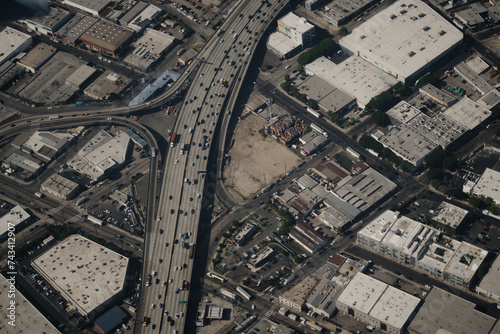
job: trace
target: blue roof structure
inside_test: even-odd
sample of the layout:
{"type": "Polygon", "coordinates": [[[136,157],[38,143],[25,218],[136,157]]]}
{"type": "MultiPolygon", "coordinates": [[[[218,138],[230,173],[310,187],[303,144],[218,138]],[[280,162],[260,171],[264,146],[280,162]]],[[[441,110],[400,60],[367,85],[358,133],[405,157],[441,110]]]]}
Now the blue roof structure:
{"type": "Polygon", "coordinates": [[[102,333],[106,334],[111,332],[123,322],[123,320],[127,318],[127,315],[119,306],[115,306],[95,320],[94,324],[100,329],[102,333]]]}
{"type": "Polygon", "coordinates": [[[128,106],[133,106],[144,103],[147,99],[153,95],[156,91],[172,80],[172,81],[176,81],[180,76],[180,74],[172,70],[167,70],[159,76],[153,83],[147,86],[135,97],[129,102],[128,106]]]}
{"type": "Polygon", "coordinates": [[[139,146],[144,149],[148,147],[148,142],[141,137],[133,131],[130,129],[126,129],[125,132],[131,139],[133,142],[139,146]]]}

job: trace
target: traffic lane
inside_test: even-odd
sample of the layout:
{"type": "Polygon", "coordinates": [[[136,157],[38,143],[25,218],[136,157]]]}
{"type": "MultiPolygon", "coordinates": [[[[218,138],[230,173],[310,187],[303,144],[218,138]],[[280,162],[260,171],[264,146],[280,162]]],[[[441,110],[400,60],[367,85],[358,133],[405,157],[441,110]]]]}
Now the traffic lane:
{"type": "Polygon", "coordinates": [[[495,307],[492,307],[490,303],[476,296],[472,295],[472,292],[466,292],[452,285],[448,285],[441,280],[420,272],[383,256],[369,251],[356,245],[353,245],[346,249],[346,252],[355,256],[366,260],[370,260],[375,264],[387,270],[404,275],[409,279],[414,281],[422,285],[427,285],[436,286],[440,288],[472,302],[487,310],[487,314],[496,318],[500,317],[500,310],[495,307]]]}

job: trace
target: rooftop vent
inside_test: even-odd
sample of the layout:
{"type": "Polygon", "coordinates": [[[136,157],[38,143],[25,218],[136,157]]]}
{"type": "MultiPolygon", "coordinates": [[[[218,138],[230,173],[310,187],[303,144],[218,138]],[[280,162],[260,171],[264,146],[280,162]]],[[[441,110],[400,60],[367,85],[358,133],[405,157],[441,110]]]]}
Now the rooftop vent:
{"type": "Polygon", "coordinates": [[[440,37],[441,36],[442,36],[446,34],[446,31],[442,30],[439,32],[440,37]]]}
{"type": "Polygon", "coordinates": [[[393,13],[390,17],[391,20],[394,20],[397,16],[394,14],[393,13]]]}
{"type": "Polygon", "coordinates": [[[430,27],[428,26],[426,26],[422,29],[425,31],[431,30],[430,29],[430,27]]]}

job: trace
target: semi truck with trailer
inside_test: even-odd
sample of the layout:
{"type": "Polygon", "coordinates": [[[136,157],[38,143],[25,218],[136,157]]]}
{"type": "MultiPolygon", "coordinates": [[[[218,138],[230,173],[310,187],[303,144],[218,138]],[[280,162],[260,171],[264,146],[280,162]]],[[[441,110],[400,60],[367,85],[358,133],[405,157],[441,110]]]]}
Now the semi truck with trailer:
{"type": "Polygon", "coordinates": [[[240,286],[237,286],[236,289],[246,300],[251,300],[252,296],[245,290],[240,286]]]}

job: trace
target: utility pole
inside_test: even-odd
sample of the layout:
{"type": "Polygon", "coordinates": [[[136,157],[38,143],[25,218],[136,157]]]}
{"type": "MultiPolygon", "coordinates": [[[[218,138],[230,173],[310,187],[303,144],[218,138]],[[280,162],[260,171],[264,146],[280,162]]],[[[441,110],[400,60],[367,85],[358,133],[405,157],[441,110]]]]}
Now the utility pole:
{"type": "Polygon", "coordinates": [[[270,123],[272,116],[272,107],[271,107],[273,103],[273,99],[270,97],[268,97],[266,101],[267,106],[269,110],[269,119],[268,123],[270,123]]]}

